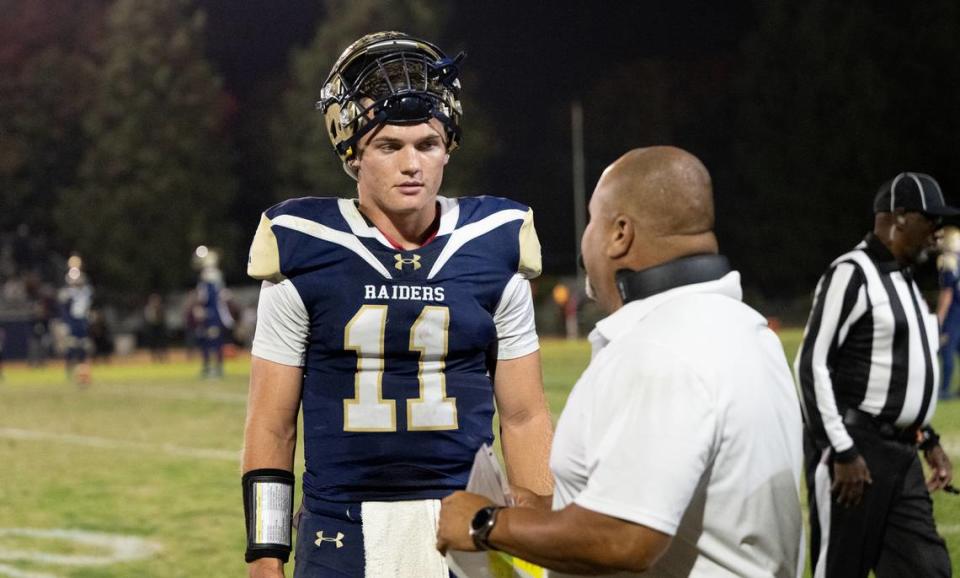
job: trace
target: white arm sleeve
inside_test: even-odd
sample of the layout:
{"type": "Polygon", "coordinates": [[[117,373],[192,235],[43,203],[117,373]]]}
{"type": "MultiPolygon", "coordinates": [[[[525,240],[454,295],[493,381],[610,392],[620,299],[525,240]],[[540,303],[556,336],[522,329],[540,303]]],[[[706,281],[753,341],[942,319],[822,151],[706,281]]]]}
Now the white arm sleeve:
{"type": "Polygon", "coordinates": [[[494,316],[498,339],[498,359],[504,360],[518,358],[538,350],[539,344],[534,318],[534,308],[529,281],[517,273],[511,279],[506,286],[494,316]]]}
{"type": "Polygon", "coordinates": [[[288,279],[276,284],[267,281],[263,282],[259,298],[256,328],[251,354],[264,359],[285,365],[302,367],[305,362],[306,347],[309,331],[309,316],[305,306],[297,290],[288,279]]]}

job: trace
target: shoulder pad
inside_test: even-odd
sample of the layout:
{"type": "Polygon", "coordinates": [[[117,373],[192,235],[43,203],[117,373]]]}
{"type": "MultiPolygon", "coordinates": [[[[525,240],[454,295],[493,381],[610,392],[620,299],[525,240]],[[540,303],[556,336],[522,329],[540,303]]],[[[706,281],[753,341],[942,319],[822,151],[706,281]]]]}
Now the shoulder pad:
{"type": "Polygon", "coordinates": [[[956,274],[958,269],[958,258],[956,254],[950,253],[944,253],[939,256],[937,261],[938,269],[942,272],[948,272],[956,274]]]}
{"type": "Polygon", "coordinates": [[[333,220],[339,220],[340,214],[339,203],[340,199],[328,197],[304,197],[286,200],[271,207],[263,213],[272,220],[281,215],[289,215],[308,219],[317,222],[324,223],[333,220]]]}
{"type": "Polygon", "coordinates": [[[542,267],[541,248],[534,224],[532,209],[528,209],[519,232],[519,251],[520,255],[518,271],[525,279],[532,279],[538,277],[542,271],[542,267]]]}
{"type": "Polygon", "coordinates": [[[284,278],[280,271],[280,265],[279,250],[276,237],[273,232],[271,219],[264,212],[262,216],[250,248],[248,259],[247,274],[256,279],[274,282],[281,282],[284,278]]]}
{"type": "Polygon", "coordinates": [[[528,207],[520,203],[507,198],[491,196],[477,196],[473,197],[462,197],[457,199],[459,207],[461,222],[466,223],[477,221],[490,216],[496,213],[507,210],[514,210],[527,211],[528,207]]]}

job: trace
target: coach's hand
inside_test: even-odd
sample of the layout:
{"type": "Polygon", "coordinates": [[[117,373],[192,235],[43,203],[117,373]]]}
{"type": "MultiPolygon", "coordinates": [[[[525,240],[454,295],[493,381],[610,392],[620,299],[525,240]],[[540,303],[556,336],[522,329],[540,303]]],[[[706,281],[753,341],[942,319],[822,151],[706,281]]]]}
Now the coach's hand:
{"type": "Polygon", "coordinates": [[[844,464],[835,461],[833,467],[834,479],[831,490],[836,497],[838,504],[849,507],[858,505],[861,501],[866,484],[872,484],[870,472],[865,461],[862,456],[857,456],[853,461],[844,464]]]}
{"type": "Polygon", "coordinates": [[[470,526],[475,514],[481,509],[494,503],[480,495],[462,491],[457,491],[442,500],[437,535],[437,548],[442,554],[446,554],[447,550],[477,551],[470,533],[470,526]]]}
{"type": "Polygon", "coordinates": [[[283,562],[277,558],[260,558],[248,564],[248,578],[284,578],[283,562]]]}
{"type": "Polygon", "coordinates": [[[933,492],[942,489],[951,483],[952,479],[952,465],[950,459],[939,444],[924,452],[925,459],[931,470],[931,475],[927,482],[928,491],[933,492]]]}

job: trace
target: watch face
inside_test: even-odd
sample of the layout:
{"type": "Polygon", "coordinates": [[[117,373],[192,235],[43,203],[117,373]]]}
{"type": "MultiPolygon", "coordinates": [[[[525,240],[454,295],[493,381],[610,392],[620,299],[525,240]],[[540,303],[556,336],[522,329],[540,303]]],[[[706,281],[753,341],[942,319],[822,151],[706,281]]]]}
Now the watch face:
{"type": "Polygon", "coordinates": [[[471,529],[474,531],[479,531],[487,526],[493,514],[493,507],[485,507],[478,511],[473,518],[471,522],[471,529]]]}

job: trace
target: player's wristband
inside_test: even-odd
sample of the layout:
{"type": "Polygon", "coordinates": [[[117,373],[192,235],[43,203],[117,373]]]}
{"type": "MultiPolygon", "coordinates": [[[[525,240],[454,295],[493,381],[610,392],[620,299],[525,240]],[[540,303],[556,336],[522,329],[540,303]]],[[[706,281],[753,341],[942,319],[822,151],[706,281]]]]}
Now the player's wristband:
{"type": "Polygon", "coordinates": [[[278,558],[287,563],[292,547],[292,531],[293,499],[295,477],[291,472],[277,469],[257,469],[245,473],[242,478],[244,508],[247,536],[247,547],[244,560],[248,563],[260,558],[269,557],[278,558]]]}

